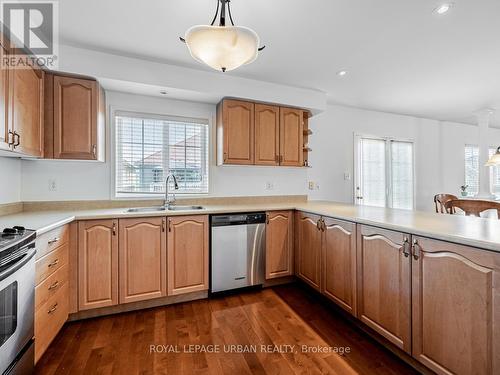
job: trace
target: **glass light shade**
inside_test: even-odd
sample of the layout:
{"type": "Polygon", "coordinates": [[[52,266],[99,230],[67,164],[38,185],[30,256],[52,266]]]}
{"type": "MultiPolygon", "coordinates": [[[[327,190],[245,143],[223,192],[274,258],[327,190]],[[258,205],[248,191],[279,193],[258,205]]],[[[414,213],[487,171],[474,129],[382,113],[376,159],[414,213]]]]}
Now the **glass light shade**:
{"type": "Polygon", "coordinates": [[[495,153],[491,156],[485,165],[486,166],[496,166],[500,165],[500,146],[495,153]]]}
{"type": "Polygon", "coordinates": [[[201,25],[194,26],[187,30],[184,39],[193,58],[217,70],[228,71],[235,69],[245,64],[251,63],[257,58],[259,45],[260,41],[258,35],[252,30],[248,28],[239,26],[218,26],[201,25]]]}

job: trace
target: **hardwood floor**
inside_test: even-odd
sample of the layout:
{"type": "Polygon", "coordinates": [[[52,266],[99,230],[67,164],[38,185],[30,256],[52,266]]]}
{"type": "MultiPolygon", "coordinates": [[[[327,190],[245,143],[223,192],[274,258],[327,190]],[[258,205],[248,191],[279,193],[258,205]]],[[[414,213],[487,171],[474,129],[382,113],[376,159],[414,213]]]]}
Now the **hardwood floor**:
{"type": "Polygon", "coordinates": [[[203,300],[76,322],[67,323],[36,366],[36,374],[251,374],[417,374],[414,370],[322,304],[307,290],[295,284],[207,300],[203,300]],[[334,352],[322,353],[303,353],[302,345],[312,348],[349,347],[350,352],[340,355],[334,352]],[[214,348],[217,344],[221,353],[205,353],[202,349],[214,348]],[[166,350],[177,350],[182,353],[160,353],[166,350]],[[200,348],[191,347],[187,345],[208,345],[200,348]],[[293,350],[282,345],[295,345],[293,350]],[[277,353],[269,353],[277,349],[282,349],[277,353]],[[231,347],[239,344],[245,347],[231,347]]]}

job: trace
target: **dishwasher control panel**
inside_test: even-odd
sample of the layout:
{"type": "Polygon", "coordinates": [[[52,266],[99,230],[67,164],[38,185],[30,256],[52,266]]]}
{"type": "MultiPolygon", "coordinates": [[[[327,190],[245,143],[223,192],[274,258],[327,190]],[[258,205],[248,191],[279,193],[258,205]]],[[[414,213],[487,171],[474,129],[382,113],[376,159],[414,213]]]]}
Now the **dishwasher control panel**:
{"type": "Polygon", "coordinates": [[[212,226],[240,225],[265,223],[266,219],[266,213],[251,213],[249,214],[239,214],[219,215],[215,215],[211,217],[211,222],[212,226]]]}

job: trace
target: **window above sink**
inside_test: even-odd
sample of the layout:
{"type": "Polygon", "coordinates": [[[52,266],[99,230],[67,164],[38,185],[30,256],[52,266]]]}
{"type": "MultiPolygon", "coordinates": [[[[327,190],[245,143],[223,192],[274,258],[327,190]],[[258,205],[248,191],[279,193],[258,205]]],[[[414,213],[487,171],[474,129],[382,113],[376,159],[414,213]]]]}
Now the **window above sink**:
{"type": "Polygon", "coordinates": [[[115,135],[115,194],[116,198],[135,196],[148,196],[160,199],[165,193],[165,178],[172,172],[177,178],[180,189],[175,191],[176,194],[207,194],[209,187],[209,129],[208,120],[117,111],[114,115],[115,135]]]}

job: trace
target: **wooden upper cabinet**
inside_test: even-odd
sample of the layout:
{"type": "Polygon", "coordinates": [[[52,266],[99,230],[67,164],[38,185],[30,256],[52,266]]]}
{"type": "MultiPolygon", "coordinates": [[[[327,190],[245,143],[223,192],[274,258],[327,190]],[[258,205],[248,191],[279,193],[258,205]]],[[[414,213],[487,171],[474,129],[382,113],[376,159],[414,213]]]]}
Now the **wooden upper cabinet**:
{"type": "Polygon", "coordinates": [[[156,217],[157,218],[119,219],[119,303],[126,303],[162,297],[166,295],[166,241],[165,224],[166,218],[156,217]]]}
{"type": "Polygon", "coordinates": [[[255,104],[255,165],[279,165],[280,130],[280,124],[279,107],[275,106],[259,104],[255,104]]]}
{"type": "Polygon", "coordinates": [[[209,231],[209,221],[207,215],[195,215],[191,216],[168,217],[167,249],[168,281],[167,283],[168,295],[177,295],[191,292],[208,290],[209,286],[209,241],[208,237],[209,231]]]}
{"type": "Polygon", "coordinates": [[[498,290],[500,283],[500,254],[445,242],[417,237],[413,252],[417,258],[412,260],[412,282],[413,356],[423,364],[439,374],[500,374],[500,366],[500,294],[498,290]]]}
{"type": "Polygon", "coordinates": [[[293,211],[274,211],[267,213],[266,226],[266,279],[276,278],[286,276],[293,275],[293,211]]]}
{"type": "Polygon", "coordinates": [[[93,220],[89,221],[79,221],[78,226],[78,280],[79,310],[84,310],[115,305],[118,304],[118,238],[117,233],[118,229],[117,220],[93,220]]]}
{"type": "Polygon", "coordinates": [[[355,316],[356,312],[356,224],[332,219],[330,218],[324,218],[324,229],[322,247],[323,247],[322,258],[322,272],[323,276],[322,293],[346,310],[355,316]]]}
{"type": "Polygon", "coordinates": [[[285,166],[303,166],[303,110],[280,107],[280,165],[285,166]]]}
{"type": "Polygon", "coordinates": [[[361,225],[359,230],[357,247],[358,255],[357,273],[358,307],[358,317],[363,322],[407,353],[411,353],[411,321],[410,315],[411,293],[410,265],[411,257],[407,256],[409,251],[409,236],[402,233],[361,225]]]}
{"type": "MultiPolygon", "coordinates": [[[[12,140],[12,136],[10,126],[8,119],[8,107],[9,85],[8,87],[9,70],[6,68],[0,67],[0,150],[10,150],[10,144],[12,140]]],[[[0,43],[0,58],[2,62],[4,58],[8,52],[6,48],[0,43]]]]}
{"type": "Polygon", "coordinates": [[[98,141],[98,126],[99,106],[98,99],[99,91],[97,82],[91,80],[55,75],[53,77],[53,98],[52,102],[53,120],[53,157],[56,159],[72,159],[97,160],[100,152],[98,141]]]}
{"type": "Polygon", "coordinates": [[[43,71],[36,67],[27,67],[24,69],[9,69],[9,100],[8,98],[9,107],[8,116],[10,124],[10,128],[14,133],[13,146],[13,150],[28,156],[39,157],[43,156],[43,82],[43,71]]]}
{"type": "Polygon", "coordinates": [[[245,165],[254,164],[254,103],[237,100],[229,100],[225,99],[219,104],[218,115],[218,129],[219,135],[222,134],[222,162],[219,164],[241,164],[245,165]]]}
{"type": "Polygon", "coordinates": [[[318,224],[319,216],[300,212],[297,214],[296,223],[298,238],[296,265],[296,270],[297,276],[314,288],[319,291],[321,290],[321,259],[322,233],[318,224]]]}

